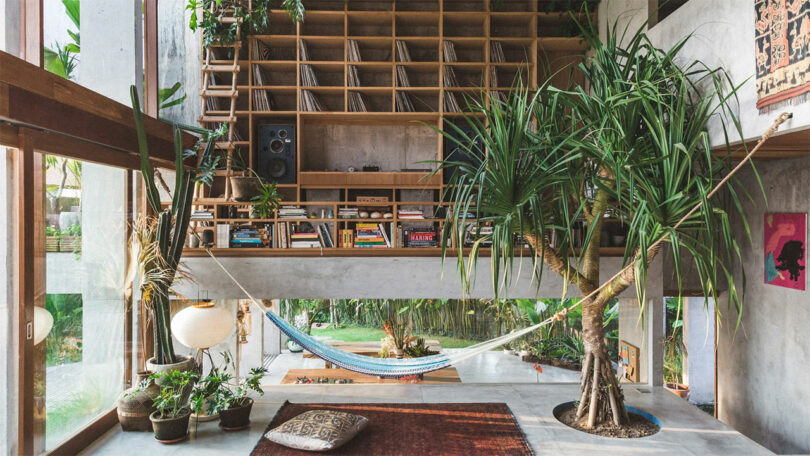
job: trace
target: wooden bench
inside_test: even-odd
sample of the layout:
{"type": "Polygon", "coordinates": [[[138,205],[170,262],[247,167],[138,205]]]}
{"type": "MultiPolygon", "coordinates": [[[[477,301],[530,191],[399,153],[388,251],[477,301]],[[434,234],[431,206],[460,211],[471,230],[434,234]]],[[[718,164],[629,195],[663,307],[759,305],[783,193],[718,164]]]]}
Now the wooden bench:
{"type": "Polygon", "coordinates": [[[407,383],[435,384],[454,383],[462,383],[455,367],[450,367],[425,374],[423,380],[416,381],[410,380],[391,378],[379,378],[375,376],[358,373],[339,368],[325,369],[289,369],[280,384],[295,384],[297,379],[305,377],[315,379],[320,378],[343,379],[351,379],[354,384],[384,384],[407,383]]]}

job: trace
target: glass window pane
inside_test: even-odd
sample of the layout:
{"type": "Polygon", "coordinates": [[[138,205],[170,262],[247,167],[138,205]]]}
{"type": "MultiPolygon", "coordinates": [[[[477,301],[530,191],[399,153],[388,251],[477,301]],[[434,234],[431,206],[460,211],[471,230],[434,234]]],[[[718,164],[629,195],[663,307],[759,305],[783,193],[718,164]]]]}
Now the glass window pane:
{"type": "Polygon", "coordinates": [[[46,156],[46,309],[53,317],[53,326],[45,341],[45,449],[50,450],[112,408],[123,388],[124,372],[124,342],[125,306],[124,287],[127,249],[126,170],[52,156],[46,156]]]}

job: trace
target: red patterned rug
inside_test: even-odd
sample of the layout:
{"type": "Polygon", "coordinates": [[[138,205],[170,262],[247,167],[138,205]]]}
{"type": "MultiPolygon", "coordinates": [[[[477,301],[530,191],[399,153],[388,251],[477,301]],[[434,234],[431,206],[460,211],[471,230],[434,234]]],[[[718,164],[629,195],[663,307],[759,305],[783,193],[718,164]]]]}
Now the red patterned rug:
{"type": "MultiPolygon", "coordinates": [[[[322,409],[341,411],[364,416],[370,420],[368,426],[351,441],[327,455],[443,455],[477,456],[506,455],[532,455],[531,450],[510,409],[503,403],[365,404],[301,404],[285,403],[267,428],[268,431],[306,411],[322,409]]],[[[311,455],[315,453],[287,448],[262,437],[251,454],[257,456],[311,455]]]]}

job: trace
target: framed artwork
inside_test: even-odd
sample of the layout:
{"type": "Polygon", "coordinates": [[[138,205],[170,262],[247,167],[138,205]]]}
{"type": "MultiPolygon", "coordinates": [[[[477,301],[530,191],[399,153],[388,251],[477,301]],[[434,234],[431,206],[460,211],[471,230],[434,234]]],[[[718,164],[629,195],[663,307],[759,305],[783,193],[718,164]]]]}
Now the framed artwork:
{"type": "Polygon", "coordinates": [[[619,355],[620,373],[623,368],[621,376],[631,382],[639,382],[639,349],[623,340],[619,342],[619,355]]]}
{"type": "Polygon", "coordinates": [[[806,213],[765,213],[764,218],[764,283],[799,290],[805,290],[805,262],[806,232],[806,213]]]}

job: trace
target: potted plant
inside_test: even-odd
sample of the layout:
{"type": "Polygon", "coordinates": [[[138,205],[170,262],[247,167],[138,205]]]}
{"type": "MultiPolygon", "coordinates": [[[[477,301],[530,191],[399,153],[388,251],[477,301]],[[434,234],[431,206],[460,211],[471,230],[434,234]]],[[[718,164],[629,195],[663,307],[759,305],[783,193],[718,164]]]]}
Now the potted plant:
{"type": "Polygon", "coordinates": [[[204,129],[174,124],[175,158],[175,183],[171,203],[166,206],[162,205],[155,177],[156,171],[151,162],[138,94],[135,87],[131,85],[131,97],[138,142],[141,168],[147,202],[156,216],[145,217],[138,221],[133,232],[133,241],[138,247],[137,260],[140,282],[139,288],[145,307],[149,310],[152,326],[154,356],[146,362],[147,369],[156,372],[191,370],[195,364],[193,358],[177,356],[174,351],[170,325],[171,318],[169,300],[172,285],[178,277],[178,267],[187,236],[195,187],[201,184],[211,184],[219,158],[213,154],[216,139],[226,131],[224,125],[214,132],[204,129]],[[183,130],[199,134],[201,138],[191,150],[183,150],[183,130]],[[186,165],[187,160],[195,162],[196,166],[189,169],[186,165]]]}
{"type": "Polygon", "coordinates": [[[412,339],[408,325],[391,319],[383,322],[384,331],[392,340],[395,354],[397,358],[403,358],[405,353],[405,347],[410,343],[412,339]]]}
{"type": "MultiPolygon", "coordinates": [[[[254,400],[247,395],[251,391],[257,392],[260,396],[264,394],[259,383],[267,371],[264,367],[250,369],[250,376],[232,383],[233,376],[221,369],[214,367],[208,375],[200,381],[192,393],[191,400],[194,411],[199,414],[207,407],[207,413],[220,415],[220,426],[223,430],[230,431],[240,430],[249,426],[252,407],[254,400]]],[[[235,368],[228,353],[223,353],[225,365],[235,368]]]]}
{"type": "Polygon", "coordinates": [[[258,182],[257,194],[251,198],[251,218],[266,219],[272,218],[274,213],[278,208],[281,197],[277,190],[275,182],[268,183],[263,181],[256,175],[258,182]]]}
{"type": "Polygon", "coordinates": [[[60,232],[55,227],[51,226],[46,226],[46,239],[45,244],[46,248],[46,252],[58,252],[59,248],[60,232]]]}
{"type": "Polygon", "coordinates": [[[82,234],[81,225],[77,224],[73,224],[66,229],[60,231],[59,234],[60,237],[59,242],[59,248],[61,252],[72,252],[76,253],[81,251],[81,236],[82,234]]]}
{"type": "Polygon", "coordinates": [[[188,436],[188,429],[191,410],[187,398],[187,389],[198,379],[198,374],[193,372],[168,371],[151,375],[150,379],[160,383],[160,393],[153,399],[153,404],[156,410],[150,415],[155,439],[164,444],[176,443],[185,440],[188,436]]]}

